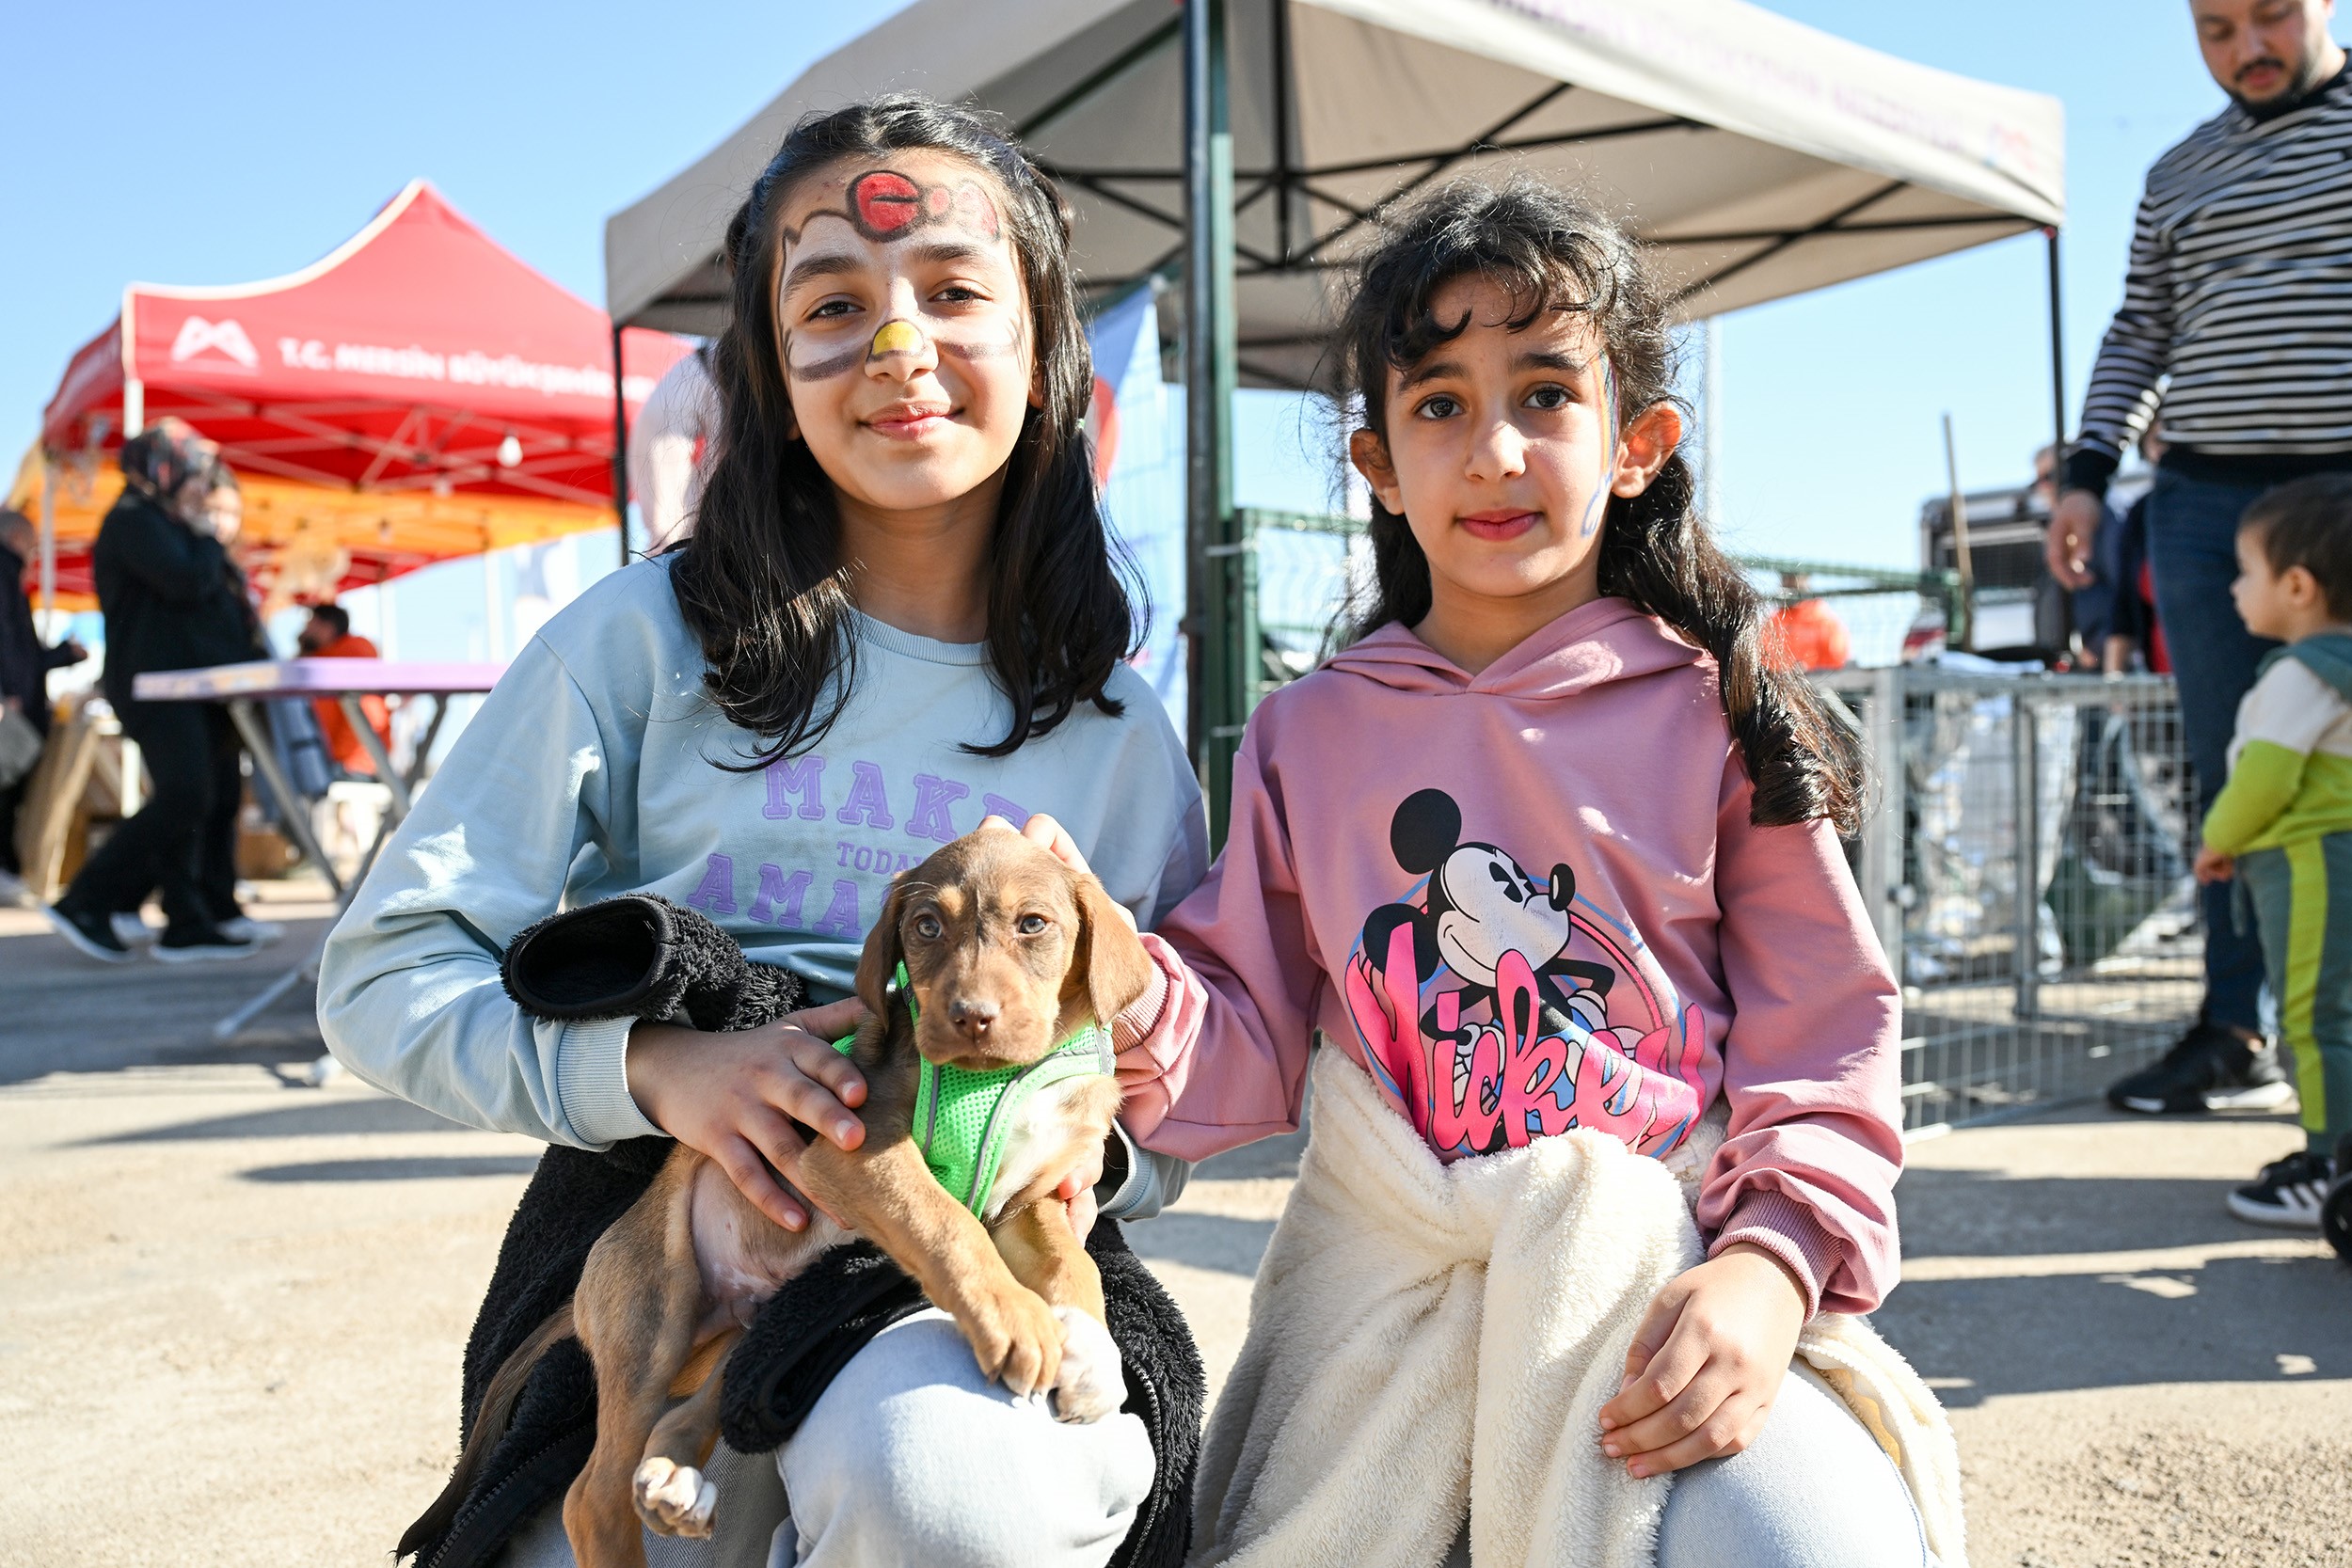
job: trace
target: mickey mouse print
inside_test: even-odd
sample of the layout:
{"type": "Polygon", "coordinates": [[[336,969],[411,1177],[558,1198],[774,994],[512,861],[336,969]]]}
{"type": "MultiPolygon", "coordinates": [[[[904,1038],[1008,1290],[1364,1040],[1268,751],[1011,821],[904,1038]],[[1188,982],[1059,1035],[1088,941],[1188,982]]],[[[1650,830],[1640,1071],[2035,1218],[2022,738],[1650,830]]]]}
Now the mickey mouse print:
{"type": "Polygon", "coordinates": [[[1572,867],[1557,861],[1540,877],[1497,843],[1465,839],[1461,808],[1448,793],[1432,787],[1405,797],[1390,820],[1391,849],[1401,871],[1419,878],[1398,899],[1370,911],[1346,965],[1343,1000],[1375,1071],[1405,1104],[1419,1132],[1444,1160],[1525,1146],[1533,1137],[1589,1127],[1620,1138],[1636,1152],[1662,1156],[1685,1138],[1700,1109],[1703,1028],[1697,1007],[1681,1006],[1629,926],[1579,895],[1572,867]]]}

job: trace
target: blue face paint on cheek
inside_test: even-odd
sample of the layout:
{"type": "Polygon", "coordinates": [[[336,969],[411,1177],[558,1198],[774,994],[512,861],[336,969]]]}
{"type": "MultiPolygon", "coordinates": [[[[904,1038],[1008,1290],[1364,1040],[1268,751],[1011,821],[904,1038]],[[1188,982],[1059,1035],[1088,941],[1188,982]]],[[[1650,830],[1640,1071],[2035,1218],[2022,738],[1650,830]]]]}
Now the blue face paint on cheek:
{"type": "Polygon", "coordinates": [[[1613,360],[1605,355],[1601,362],[1601,385],[1607,422],[1596,488],[1589,500],[1581,524],[1580,537],[1589,540],[1598,529],[1610,495],[1618,441],[1618,417],[1613,360]]]}

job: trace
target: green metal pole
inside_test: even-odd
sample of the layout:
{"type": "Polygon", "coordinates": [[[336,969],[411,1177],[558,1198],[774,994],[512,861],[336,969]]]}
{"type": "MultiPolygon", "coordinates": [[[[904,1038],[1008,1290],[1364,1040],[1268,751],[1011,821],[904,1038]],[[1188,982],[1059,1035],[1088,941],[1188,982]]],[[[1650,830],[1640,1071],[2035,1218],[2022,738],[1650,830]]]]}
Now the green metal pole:
{"type": "Polygon", "coordinates": [[[1221,847],[1230,815],[1232,761],[1254,692],[1254,648],[1244,641],[1248,629],[1247,543],[1232,503],[1231,420],[1236,367],[1234,296],[1232,152],[1229,116],[1224,0],[1184,0],[1185,194],[1187,234],[1184,335],[1187,402],[1187,551],[1188,743],[1208,803],[1212,842],[1221,847]]]}

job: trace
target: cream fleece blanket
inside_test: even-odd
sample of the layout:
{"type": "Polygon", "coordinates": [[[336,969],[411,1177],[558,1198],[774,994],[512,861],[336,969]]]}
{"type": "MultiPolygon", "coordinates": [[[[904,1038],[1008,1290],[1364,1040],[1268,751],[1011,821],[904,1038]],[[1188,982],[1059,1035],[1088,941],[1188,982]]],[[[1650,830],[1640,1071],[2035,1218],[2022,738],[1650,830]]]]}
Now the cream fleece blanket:
{"type": "MultiPolygon", "coordinates": [[[[1655,1292],[1703,1256],[1691,1211],[1698,1176],[1723,1133],[1720,1119],[1706,1123],[1668,1163],[1632,1154],[1618,1139],[1589,1130],[1534,1139],[1526,1148],[1441,1164],[1343,1052],[1321,1050],[1313,1069],[1314,1124],[1298,1180],[1257,1275],[1247,1340],[1210,1422],[1196,1489],[1195,1568],[1436,1568],[1469,1517],[1474,1562],[1555,1568],[1650,1568],[1671,1477],[1635,1481],[1598,1449],[1597,1410],[1616,1394],[1630,1339],[1655,1292]]],[[[1798,1346],[1899,1465],[1943,1568],[1964,1565],[1957,1454],[1946,1418],[1926,1386],[1864,1320],[1822,1315],[1805,1329],[1798,1346]]]]}

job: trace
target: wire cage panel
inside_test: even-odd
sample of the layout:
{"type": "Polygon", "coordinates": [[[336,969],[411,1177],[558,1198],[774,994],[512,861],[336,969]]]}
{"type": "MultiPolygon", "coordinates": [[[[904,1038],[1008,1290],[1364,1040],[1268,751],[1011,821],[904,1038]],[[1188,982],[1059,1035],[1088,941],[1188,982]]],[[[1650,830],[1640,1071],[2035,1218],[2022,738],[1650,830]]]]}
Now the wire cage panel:
{"type": "Polygon", "coordinates": [[[1872,752],[1878,797],[1853,861],[1885,949],[1897,958],[1904,995],[1903,1088],[1906,1131],[1977,1122],[2088,1095],[2162,1051],[2194,1015],[2201,998],[2201,931],[2189,871],[2197,795],[2169,678],[1954,674],[1922,667],[1820,676],[1856,713],[1872,752]]]}

